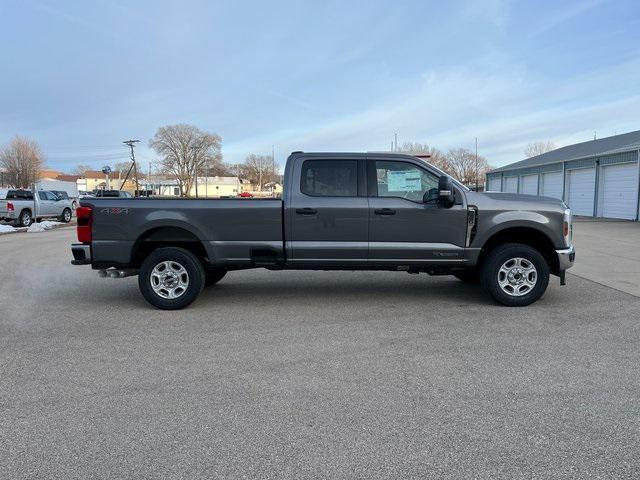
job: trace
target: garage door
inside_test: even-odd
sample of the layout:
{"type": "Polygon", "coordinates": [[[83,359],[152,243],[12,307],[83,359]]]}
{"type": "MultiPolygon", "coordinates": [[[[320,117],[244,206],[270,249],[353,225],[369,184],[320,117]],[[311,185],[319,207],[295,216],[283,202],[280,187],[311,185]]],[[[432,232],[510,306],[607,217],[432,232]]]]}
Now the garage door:
{"type": "Polygon", "coordinates": [[[595,191],[595,168],[587,168],[585,169],[568,170],[567,175],[567,202],[573,213],[577,215],[589,216],[593,216],[594,199],[595,191]]]}
{"type": "Polygon", "coordinates": [[[529,175],[521,177],[521,188],[520,193],[534,195],[538,195],[538,175],[529,175]]]}
{"type": "Polygon", "coordinates": [[[562,172],[555,172],[551,173],[547,173],[543,174],[542,178],[541,195],[555,198],[562,199],[562,186],[563,176],[562,172]]]}
{"type": "Polygon", "coordinates": [[[633,221],[636,217],[638,186],[638,176],[637,164],[624,164],[618,165],[602,166],[600,173],[599,204],[599,216],[609,218],[629,219],[633,221]]]}
{"type": "Polygon", "coordinates": [[[504,179],[504,183],[505,187],[504,191],[510,193],[517,193],[518,185],[518,177],[505,177],[504,179]]]}
{"type": "Polygon", "coordinates": [[[499,192],[501,191],[501,181],[502,181],[501,177],[496,177],[498,178],[490,178],[489,180],[488,187],[488,191],[499,192]]]}

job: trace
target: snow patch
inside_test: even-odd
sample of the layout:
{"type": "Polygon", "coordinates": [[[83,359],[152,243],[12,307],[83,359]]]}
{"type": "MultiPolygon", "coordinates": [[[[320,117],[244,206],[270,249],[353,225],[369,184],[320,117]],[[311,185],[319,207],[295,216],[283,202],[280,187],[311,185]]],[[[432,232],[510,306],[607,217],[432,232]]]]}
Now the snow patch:
{"type": "Polygon", "coordinates": [[[17,230],[12,226],[10,225],[0,224],[0,234],[14,233],[17,230]]]}
{"type": "Polygon", "coordinates": [[[27,230],[28,233],[36,233],[43,232],[47,230],[51,229],[59,225],[63,225],[63,222],[49,221],[42,221],[38,223],[33,223],[27,230]]]}

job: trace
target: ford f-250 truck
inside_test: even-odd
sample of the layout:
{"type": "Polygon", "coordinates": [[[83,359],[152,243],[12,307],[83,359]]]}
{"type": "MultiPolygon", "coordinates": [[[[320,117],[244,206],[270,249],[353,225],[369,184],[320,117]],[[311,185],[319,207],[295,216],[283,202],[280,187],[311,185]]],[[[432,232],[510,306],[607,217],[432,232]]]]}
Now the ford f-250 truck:
{"type": "Polygon", "coordinates": [[[283,199],[221,199],[83,198],[77,212],[79,244],[72,244],[73,264],[89,264],[104,276],[119,277],[137,274],[140,291],[148,302],[161,309],[180,309],[192,303],[204,287],[220,281],[228,271],[252,268],[330,270],[388,270],[455,276],[465,282],[479,282],[494,299],[507,306],[527,306],[541,297],[547,288],[550,273],[559,276],[563,285],[566,271],[574,262],[571,212],[562,201],[552,198],[500,193],[477,193],[415,156],[391,153],[291,153],[285,167],[283,199]]]}

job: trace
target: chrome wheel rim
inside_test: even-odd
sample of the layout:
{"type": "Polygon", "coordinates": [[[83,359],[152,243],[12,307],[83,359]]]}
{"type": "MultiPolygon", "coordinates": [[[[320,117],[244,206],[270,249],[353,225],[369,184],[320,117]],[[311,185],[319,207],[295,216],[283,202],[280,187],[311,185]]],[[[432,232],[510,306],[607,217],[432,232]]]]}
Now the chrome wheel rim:
{"type": "Polygon", "coordinates": [[[180,297],[186,292],[189,285],[189,276],[185,268],[180,263],[173,261],[164,261],[157,264],[153,269],[150,276],[150,283],[153,290],[158,296],[167,299],[175,299],[180,297]]]}
{"type": "Polygon", "coordinates": [[[503,263],[498,272],[497,277],[498,283],[502,291],[510,296],[517,297],[523,296],[531,292],[537,284],[538,274],[536,269],[532,262],[524,258],[517,257],[510,259],[503,263]]]}
{"type": "Polygon", "coordinates": [[[71,212],[67,210],[66,209],[64,216],[65,221],[68,222],[70,221],[71,217],[71,212]]]}
{"type": "Polygon", "coordinates": [[[28,226],[29,226],[31,222],[31,218],[29,213],[25,212],[23,215],[23,219],[22,221],[23,225],[28,226]]]}

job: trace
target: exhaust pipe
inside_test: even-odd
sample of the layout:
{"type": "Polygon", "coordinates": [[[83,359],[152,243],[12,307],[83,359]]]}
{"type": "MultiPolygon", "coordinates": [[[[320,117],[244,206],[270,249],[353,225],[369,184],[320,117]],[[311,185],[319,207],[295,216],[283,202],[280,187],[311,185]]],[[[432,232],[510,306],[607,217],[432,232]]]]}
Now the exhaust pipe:
{"type": "Polygon", "coordinates": [[[130,276],[136,275],[138,273],[137,270],[121,269],[110,268],[108,269],[99,270],[98,273],[99,277],[104,278],[124,278],[130,276]]]}

